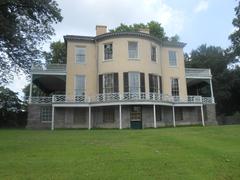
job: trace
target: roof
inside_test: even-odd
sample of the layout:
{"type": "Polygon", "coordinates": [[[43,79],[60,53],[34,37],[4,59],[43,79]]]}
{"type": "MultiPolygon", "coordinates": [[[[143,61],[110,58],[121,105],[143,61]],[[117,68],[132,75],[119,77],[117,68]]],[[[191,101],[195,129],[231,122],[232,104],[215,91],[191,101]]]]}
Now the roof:
{"type": "Polygon", "coordinates": [[[103,40],[114,38],[127,37],[135,37],[147,39],[151,40],[161,45],[171,47],[178,47],[183,48],[186,44],[187,43],[179,42],[174,42],[165,40],[161,40],[149,34],[140,32],[113,32],[111,33],[107,33],[96,36],[85,36],[69,35],[65,35],[64,38],[65,41],[79,41],[90,42],[94,43],[95,42],[99,42],[103,40]]]}

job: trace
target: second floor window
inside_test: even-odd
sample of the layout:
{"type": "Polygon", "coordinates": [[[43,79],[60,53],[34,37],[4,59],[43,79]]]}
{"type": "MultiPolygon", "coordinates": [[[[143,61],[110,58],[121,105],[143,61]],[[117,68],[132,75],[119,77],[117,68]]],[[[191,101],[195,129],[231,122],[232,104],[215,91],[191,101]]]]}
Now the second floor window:
{"type": "Polygon", "coordinates": [[[86,59],[85,55],[86,57],[85,52],[85,48],[81,47],[76,47],[76,63],[81,64],[85,64],[85,57],[86,59]]]}
{"type": "Polygon", "coordinates": [[[104,47],[104,60],[108,60],[112,59],[113,52],[112,45],[113,44],[105,44],[104,47]]]}
{"type": "Polygon", "coordinates": [[[83,75],[76,75],[75,78],[75,95],[78,96],[84,96],[85,94],[85,76],[83,75]]]}
{"type": "Polygon", "coordinates": [[[172,96],[179,96],[179,83],[178,78],[172,78],[171,81],[171,90],[172,96]]]}
{"type": "Polygon", "coordinates": [[[128,42],[128,55],[129,59],[137,59],[138,57],[138,43],[136,42],[128,42]]]}
{"type": "Polygon", "coordinates": [[[156,62],[156,46],[151,46],[151,61],[156,62]]]}
{"type": "Polygon", "coordinates": [[[130,72],[128,73],[129,79],[129,92],[132,93],[139,93],[140,91],[140,73],[136,72],[130,72]]]}
{"type": "Polygon", "coordinates": [[[177,61],[176,52],[174,51],[170,51],[168,52],[169,58],[169,65],[172,66],[177,66],[177,61]]]}

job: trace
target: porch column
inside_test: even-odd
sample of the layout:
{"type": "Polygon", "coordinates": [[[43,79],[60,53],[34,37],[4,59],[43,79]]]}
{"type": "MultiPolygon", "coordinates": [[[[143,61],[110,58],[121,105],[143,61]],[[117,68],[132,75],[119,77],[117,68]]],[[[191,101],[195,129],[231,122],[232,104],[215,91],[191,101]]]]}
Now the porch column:
{"type": "Polygon", "coordinates": [[[122,129],[122,105],[120,103],[119,108],[119,129],[122,129]]]}
{"type": "Polygon", "coordinates": [[[156,122],[156,105],[154,103],[153,107],[153,111],[154,121],[154,128],[156,128],[157,127],[156,122]]]}
{"type": "Polygon", "coordinates": [[[212,103],[215,103],[213,91],[212,83],[212,79],[208,80],[210,81],[210,87],[211,93],[212,103]]]}
{"type": "Polygon", "coordinates": [[[201,108],[201,115],[202,121],[202,125],[205,126],[204,118],[203,105],[202,103],[201,108]]]}
{"type": "Polygon", "coordinates": [[[31,75],[31,79],[30,82],[31,80],[30,84],[29,89],[30,87],[29,94],[29,101],[28,99],[29,105],[31,103],[32,93],[32,73],[31,75]]]}
{"type": "Polygon", "coordinates": [[[52,119],[51,126],[51,130],[54,130],[54,109],[55,111],[53,104],[52,106],[52,119]]]}
{"type": "Polygon", "coordinates": [[[176,127],[175,118],[175,108],[173,104],[172,109],[172,111],[173,115],[172,113],[173,117],[173,126],[176,127]]]}
{"type": "Polygon", "coordinates": [[[91,106],[89,106],[89,124],[88,128],[90,131],[91,127],[91,106]]]}

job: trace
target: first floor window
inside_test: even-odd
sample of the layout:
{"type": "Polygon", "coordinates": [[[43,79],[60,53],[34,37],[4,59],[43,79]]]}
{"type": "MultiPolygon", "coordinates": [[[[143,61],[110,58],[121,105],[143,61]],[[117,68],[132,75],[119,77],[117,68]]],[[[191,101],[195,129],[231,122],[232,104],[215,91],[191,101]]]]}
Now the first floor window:
{"type": "Polygon", "coordinates": [[[40,108],[40,120],[43,122],[48,122],[52,120],[52,107],[48,106],[44,106],[40,108]]]}
{"type": "Polygon", "coordinates": [[[110,74],[104,74],[103,77],[103,92],[106,93],[113,93],[114,91],[114,74],[112,73],[110,74]]]}
{"type": "Polygon", "coordinates": [[[179,96],[179,83],[178,78],[172,78],[171,81],[171,88],[172,96],[179,96]]]}
{"type": "Polygon", "coordinates": [[[128,76],[129,82],[129,92],[132,93],[139,93],[140,91],[140,73],[138,72],[129,72],[128,74],[129,78],[128,76]]]}
{"type": "Polygon", "coordinates": [[[83,75],[76,75],[75,80],[75,95],[78,96],[84,96],[85,94],[85,76],[83,75]]]}
{"type": "Polygon", "coordinates": [[[159,76],[153,74],[149,74],[149,88],[150,92],[155,93],[159,93],[159,78],[158,80],[159,76]]]}
{"type": "Polygon", "coordinates": [[[177,66],[177,61],[176,52],[174,51],[170,51],[168,52],[169,56],[169,65],[175,67],[173,66],[177,66]]]}
{"type": "Polygon", "coordinates": [[[114,111],[115,111],[114,107],[103,107],[103,122],[114,122],[114,111]]]}
{"type": "Polygon", "coordinates": [[[107,60],[112,59],[113,49],[112,48],[112,44],[105,44],[104,47],[104,60],[107,60]]]}
{"type": "Polygon", "coordinates": [[[76,50],[75,54],[76,52],[76,63],[80,64],[84,64],[85,62],[85,48],[83,47],[76,47],[75,52],[76,50]]]}

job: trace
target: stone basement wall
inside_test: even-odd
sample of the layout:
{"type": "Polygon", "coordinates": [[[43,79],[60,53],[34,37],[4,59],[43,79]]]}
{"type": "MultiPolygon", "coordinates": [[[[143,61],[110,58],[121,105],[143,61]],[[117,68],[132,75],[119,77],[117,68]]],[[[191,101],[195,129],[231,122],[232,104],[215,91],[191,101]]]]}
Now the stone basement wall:
{"type": "Polygon", "coordinates": [[[28,120],[26,128],[29,129],[50,129],[51,127],[51,122],[41,122],[40,115],[40,111],[41,107],[45,106],[46,107],[51,107],[51,105],[41,105],[31,104],[29,105],[28,106],[28,120]]]}
{"type": "Polygon", "coordinates": [[[205,124],[208,125],[216,125],[218,124],[216,118],[216,105],[214,104],[207,104],[203,106],[205,120],[205,124]]]}

